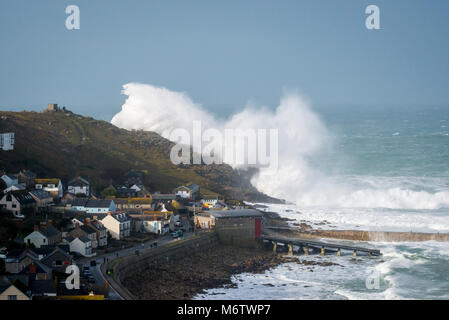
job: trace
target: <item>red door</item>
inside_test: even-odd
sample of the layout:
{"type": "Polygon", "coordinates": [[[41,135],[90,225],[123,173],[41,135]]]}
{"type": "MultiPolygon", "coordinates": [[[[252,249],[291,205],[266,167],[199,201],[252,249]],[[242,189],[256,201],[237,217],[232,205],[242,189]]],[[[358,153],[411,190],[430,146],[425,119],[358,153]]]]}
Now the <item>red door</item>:
{"type": "Polygon", "coordinates": [[[255,221],[255,238],[259,238],[261,237],[262,229],[262,223],[261,218],[256,218],[255,221]]]}

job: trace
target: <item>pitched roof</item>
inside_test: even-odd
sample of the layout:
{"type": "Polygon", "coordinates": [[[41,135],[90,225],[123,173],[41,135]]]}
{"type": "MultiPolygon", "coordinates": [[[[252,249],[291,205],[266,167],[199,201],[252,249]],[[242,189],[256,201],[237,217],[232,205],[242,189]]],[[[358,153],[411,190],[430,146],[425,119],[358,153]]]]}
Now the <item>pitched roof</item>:
{"type": "Polygon", "coordinates": [[[105,200],[91,199],[86,202],[85,207],[90,208],[109,208],[113,200],[105,200]]]}
{"type": "Polygon", "coordinates": [[[78,186],[82,187],[85,186],[89,186],[90,184],[87,180],[81,177],[77,177],[68,182],[68,186],[78,186]]]}
{"type": "Polygon", "coordinates": [[[37,189],[35,190],[31,190],[29,193],[36,198],[40,200],[51,198],[53,197],[46,191],[42,190],[37,190],[37,189]]]}
{"type": "Polygon", "coordinates": [[[60,231],[58,230],[54,227],[50,225],[46,227],[39,230],[40,233],[46,237],[51,237],[56,236],[60,234],[60,231]]]}
{"type": "Polygon", "coordinates": [[[60,181],[60,179],[56,178],[39,178],[35,179],[36,184],[51,184],[58,185],[60,181]]]}
{"type": "Polygon", "coordinates": [[[6,174],[1,177],[5,176],[12,180],[14,180],[18,179],[17,176],[17,175],[10,174],[6,174]]]}
{"type": "Polygon", "coordinates": [[[216,218],[226,218],[247,217],[260,217],[263,215],[260,211],[252,209],[239,209],[237,210],[230,210],[216,211],[212,211],[211,210],[210,215],[215,217],[216,218]]]}
{"type": "MultiPolygon", "coordinates": [[[[130,217],[125,213],[118,213],[109,215],[119,222],[126,222],[130,220],[130,217]]],[[[108,217],[108,215],[102,219],[102,220],[108,217]]]]}
{"type": "Polygon", "coordinates": [[[174,200],[176,199],[176,195],[174,194],[154,194],[152,195],[152,199],[153,201],[162,200],[174,200]]]}
{"type": "Polygon", "coordinates": [[[7,290],[9,287],[13,286],[20,291],[25,295],[28,296],[26,293],[27,291],[27,287],[19,280],[15,280],[14,282],[9,285],[4,285],[0,286],[0,294],[7,290]]]}
{"type": "Polygon", "coordinates": [[[89,225],[83,224],[85,225],[80,226],[79,228],[85,232],[87,234],[97,233],[96,232],[96,230],[94,228],[89,225]]]}
{"type": "Polygon", "coordinates": [[[70,254],[66,251],[60,248],[58,247],[60,246],[56,246],[54,250],[49,254],[42,259],[41,262],[45,264],[45,261],[49,260],[52,256],[58,253],[63,255],[64,256],[69,259],[71,259],[71,258],[70,254]]]}
{"type": "Polygon", "coordinates": [[[21,170],[19,174],[26,176],[26,177],[32,179],[30,178],[35,178],[36,176],[36,174],[29,170],[21,170]]]}
{"type": "Polygon", "coordinates": [[[73,198],[75,199],[70,199],[66,202],[74,206],[85,206],[89,199],[87,198],[73,198]]]}
{"type": "Polygon", "coordinates": [[[101,231],[107,229],[100,223],[102,222],[96,221],[91,221],[90,227],[91,227],[98,231],[101,231]]]}
{"type": "Polygon", "coordinates": [[[18,191],[14,191],[8,192],[22,205],[32,204],[36,202],[35,201],[33,197],[27,192],[22,190],[16,190],[18,191]]]}
{"type": "Polygon", "coordinates": [[[88,238],[84,236],[79,237],[77,238],[84,243],[87,243],[92,241],[88,238]]]}
{"type": "Polygon", "coordinates": [[[199,185],[195,184],[191,184],[186,187],[189,188],[191,190],[193,191],[191,192],[195,192],[199,191],[199,187],[200,189],[199,185]]]}
{"type": "Polygon", "coordinates": [[[14,249],[9,251],[8,250],[7,256],[6,254],[7,259],[15,259],[19,258],[25,254],[26,249],[14,249]]]}

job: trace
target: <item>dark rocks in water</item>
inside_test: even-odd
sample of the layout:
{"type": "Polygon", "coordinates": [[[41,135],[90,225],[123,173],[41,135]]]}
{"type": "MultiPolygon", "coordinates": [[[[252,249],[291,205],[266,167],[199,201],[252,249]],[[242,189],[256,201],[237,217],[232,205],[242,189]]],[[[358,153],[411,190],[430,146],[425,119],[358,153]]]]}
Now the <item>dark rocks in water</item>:
{"type": "Polygon", "coordinates": [[[326,262],[313,261],[309,260],[298,260],[297,263],[300,264],[308,266],[324,266],[322,267],[331,266],[338,266],[343,267],[342,265],[335,263],[326,261],[326,262]]]}
{"type": "Polygon", "coordinates": [[[129,274],[122,281],[123,285],[132,293],[140,299],[190,299],[207,289],[222,288],[234,288],[238,285],[231,281],[232,276],[241,273],[262,273],[266,270],[273,268],[282,263],[296,261],[296,258],[273,254],[272,252],[259,249],[247,249],[221,245],[212,249],[196,253],[178,260],[171,260],[161,265],[155,266],[142,273],[129,274]]]}

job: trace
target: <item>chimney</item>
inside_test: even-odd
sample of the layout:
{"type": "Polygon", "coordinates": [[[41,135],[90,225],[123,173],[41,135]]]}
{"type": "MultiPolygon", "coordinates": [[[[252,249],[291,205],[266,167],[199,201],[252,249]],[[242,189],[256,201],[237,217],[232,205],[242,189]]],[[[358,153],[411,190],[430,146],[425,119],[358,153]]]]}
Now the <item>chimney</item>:
{"type": "Polygon", "coordinates": [[[52,226],[52,221],[50,218],[47,223],[49,226],[52,226]]]}
{"type": "Polygon", "coordinates": [[[75,224],[75,228],[79,228],[80,226],[79,222],[76,222],[75,224]]]}
{"type": "Polygon", "coordinates": [[[39,225],[34,225],[34,231],[39,231],[39,225]]]}
{"type": "Polygon", "coordinates": [[[90,218],[86,218],[85,220],[85,224],[88,225],[89,225],[91,221],[90,218]]]}
{"type": "Polygon", "coordinates": [[[108,211],[107,215],[111,215],[111,213],[112,212],[108,211]]]}

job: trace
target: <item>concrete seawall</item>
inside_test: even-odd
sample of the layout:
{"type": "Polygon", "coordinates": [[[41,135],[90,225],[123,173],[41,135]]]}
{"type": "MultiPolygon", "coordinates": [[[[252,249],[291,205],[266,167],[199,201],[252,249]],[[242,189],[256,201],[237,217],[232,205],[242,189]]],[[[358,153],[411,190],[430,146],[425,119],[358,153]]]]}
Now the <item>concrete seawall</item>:
{"type": "Polygon", "coordinates": [[[101,267],[104,275],[107,269],[113,269],[113,276],[105,276],[115,290],[126,300],[138,300],[127,288],[122,285],[122,282],[126,276],[136,273],[144,272],[153,266],[164,263],[168,261],[180,259],[195,252],[210,249],[220,244],[217,233],[212,231],[210,232],[205,232],[191,238],[169,243],[160,247],[151,249],[147,249],[143,251],[138,255],[133,255],[113,260],[109,263],[101,267]]]}
{"type": "Polygon", "coordinates": [[[280,234],[289,234],[304,238],[309,238],[313,239],[320,238],[330,238],[346,240],[368,241],[383,242],[413,242],[432,241],[449,242],[449,234],[443,233],[426,233],[404,232],[390,232],[370,231],[348,230],[325,230],[297,231],[290,230],[286,231],[279,231],[280,234]]]}

